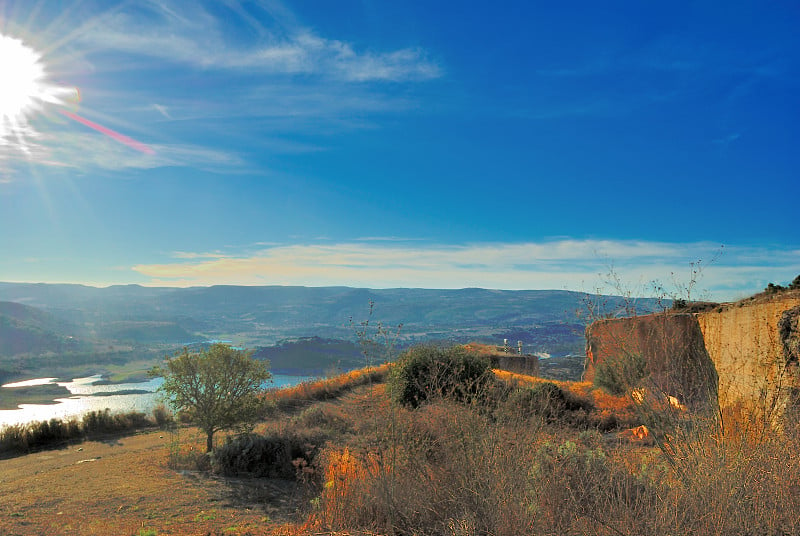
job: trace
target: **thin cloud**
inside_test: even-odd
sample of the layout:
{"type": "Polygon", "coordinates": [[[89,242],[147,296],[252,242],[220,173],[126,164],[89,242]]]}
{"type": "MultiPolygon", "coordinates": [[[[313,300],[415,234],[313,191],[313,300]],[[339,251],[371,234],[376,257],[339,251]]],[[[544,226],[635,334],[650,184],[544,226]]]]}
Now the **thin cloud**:
{"type": "Polygon", "coordinates": [[[169,111],[168,107],[163,105],[153,103],[152,108],[155,110],[160,114],[166,119],[171,120],[173,119],[169,112],[169,111]]]}
{"type": "Polygon", "coordinates": [[[105,117],[97,118],[99,125],[116,124],[122,134],[136,133],[145,145],[162,149],[152,158],[126,153],[100,139],[80,138],[87,143],[76,152],[74,143],[60,133],[61,127],[43,122],[41,129],[25,135],[26,147],[0,147],[0,180],[10,182],[15,174],[15,166],[25,164],[92,169],[146,169],[165,166],[184,166],[223,171],[246,163],[239,156],[176,142],[182,128],[207,128],[211,119],[216,130],[223,121],[230,128],[218,130],[222,134],[237,133],[236,120],[258,118],[266,120],[273,139],[259,138],[260,150],[280,154],[297,154],[326,150],[325,143],[279,140],[287,132],[309,133],[317,138],[355,129],[376,128],[369,116],[374,113],[407,111],[414,106],[407,92],[397,92],[391,83],[424,81],[442,76],[440,65],[421,47],[408,47],[380,50],[324,36],[298,22],[289,9],[279,2],[260,2],[255,6],[229,0],[214,5],[198,3],[189,11],[172,1],[151,0],[134,6],[122,3],[89,17],[75,32],[68,12],[47,27],[48,64],[59,65],[58,79],[70,79],[78,72],[91,73],[94,78],[117,73],[142,72],[135,86],[117,89],[95,87],[81,104],[81,112],[104,110],[105,117]],[[177,92],[154,85],[149,70],[163,70],[171,66],[192,70],[202,80],[224,76],[232,81],[225,91],[214,91],[215,84],[201,84],[196,92],[177,92]],[[171,123],[170,129],[161,128],[165,119],[171,123]],[[135,125],[121,126],[124,117],[135,125]]]}
{"type": "Polygon", "coordinates": [[[388,243],[354,243],[297,245],[269,247],[248,255],[205,258],[198,254],[196,262],[185,262],[186,254],[178,262],[136,265],[133,270],[149,278],[152,285],[175,285],[180,286],[226,284],[259,285],[273,284],[318,286],[341,285],[386,288],[391,287],[537,289],[547,288],[615,292],[605,284],[609,270],[633,288],[652,288],[652,283],[660,281],[665,285],[688,285],[693,276],[692,267],[701,267],[702,280],[697,282],[698,288],[707,290],[715,299],[728,299],[757,291],[770,280],[779,281],[800,270],[797,253],[790,250],[726,247],[724,259],[718,257],[718,246],[705,242],[683,244],[639,241],[583,240],[566,239],[540,243],[506,244],[442,245],[418,248],[388,243]],[[747,259],[760,258],[763,263],[739,265],[740,256],[747,259]]]}
{"type": "Polygon", "coordinates": [[[179,251],[174,253],[173,252],[173,257],[180,259],[214,259],[233,258],[233,256],[219,252],[207,252],[203,253],[185,252],[179,251]]]}
{"type": "MultiPolygon", "coordinates": [[[[101,28],[96,27],[79,39],[86,44],[101,50],[112,50],[206,69],[243,70],[287,75],[310,74],[349,81],[413,81],[437,78],[443,73],[440,67],[422,48],[406,48],[383,52],[360,52],[350,43],[334,39],[325,38],[302,26],[283,28],[275,20],[276,27],[261,25],[251,16],[241,19],[247,24],[258,29],[259,38],[257,43],[235,43],[225,37],[226,27],[222,18],[212,16],[199,5],[194,5],[191,18],[179,16],[167,1],[150,6],[149,10],[107,15],[101,28]]],[[[232,14],[241,18],[243,12],[236,3],[232,14]]]]}

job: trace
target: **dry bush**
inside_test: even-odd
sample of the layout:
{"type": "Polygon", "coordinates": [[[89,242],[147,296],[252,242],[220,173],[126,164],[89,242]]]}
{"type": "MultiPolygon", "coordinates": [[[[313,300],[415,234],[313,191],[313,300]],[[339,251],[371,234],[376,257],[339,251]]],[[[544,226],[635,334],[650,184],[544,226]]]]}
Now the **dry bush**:
{"type": "Polygon", "coordinates": [[[122,434],[152,427],[154,423],[142,412],[132,412],[116,414],[107,409],[103,411],[93,411],[86,414],[80,420],[76,418],[66,419],[53,419],[8,426],[0,428],[0,455],[9,456],[18,456],[37,450],[62,447],[66,442],[84,440],[112,434],[122,434]]]}
{"type": "Polygon", "coordinates": [[[152,413],[153,420],[158,427],[162,429],[170,429],[176,425],[174,416],[170,410],[162,403],[153,408],[152,413]]]}
{"type": "Polygon", "coordinates": [[[474,533],[517,534],[526,532],[530,520],[525,511],[529,491],[526,472],[509,469],[525,465],[525,457],[530,458],[530,434],[523,428],[514,430],[500,426],[473,408],[439,399],[414,411],[398,410],[392,423],[385,423],[394,433],[376,447],[357,450],[332,447],[325,452],[326,470],[318,509],[313,515],[314,526],[321,530],[359,530],[406,534],[447,534],[467,526],[474,533]]]}
{"type": "Polygon", "coordinates": [[[279,432],[265,435],[252,434],[241,434],[231,439],[224,445],[216,449],[211,456],[211,461],[214,472],[227,476],[241,476],[283,478],[299,477],[305,480],[311,480],[316,471],[316,458],[326,438],[322,435],[311,431],[300,432],[292,429],[285,429],[279,432]]]}
{"type": "Polygon", "coordinates": [[[292,418],[291,423],[295,428],[304,429],[319,429],[324,431],[331,435],[337,435],[348,434],[353,431],[353,424],[346,414],[342,411],[341,407],[324,403],[311,406],[305,409],[298,415],[292,418]]]}
{"type": "Polygon", "coordinates": [[[91,411],[84,415],[82,419],[84,432],[89,438],[135,430],[152,426],[152,422],[148,420],[145,413],[133,411],[119,414],[112,413],[108,408],[102,411],[91,411]]]}
{"type": "Polygon", "coordinates": [[[637,525],[639,517],[649,515],[659,500],[654,489],[630,470],[627,464],[604,448],[597,433],[586,432],[573,439],[549,442],[540,447],[529,473],[535,492],[530,509],[535,521],[536,533],[559,534],[614,534],[639,533],[637,525]]]}
{"type": "Polygon", "coordinates": [[[47,421],[40,421],[3,427],[0,431],[0,454],[12,456],[24,454],[36,450],[61,446],[66,442],[83,439],[85,434],[83,424],[76,419],[63,420],[54,418],[47,421]]]}

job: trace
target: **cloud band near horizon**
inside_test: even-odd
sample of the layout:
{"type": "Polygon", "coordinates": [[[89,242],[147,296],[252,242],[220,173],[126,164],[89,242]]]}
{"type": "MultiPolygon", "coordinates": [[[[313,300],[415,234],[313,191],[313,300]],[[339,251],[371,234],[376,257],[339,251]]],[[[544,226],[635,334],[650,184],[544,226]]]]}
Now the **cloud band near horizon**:
{"type": "Polygon", "coordinates": [[[563,239],[544,242],[420,246],[415,244],[358,241],[296,245],[275,245],[244,253],[224,252],[203,253],[175,252],[173,262],[135,265],[132,270],[150,279],[145,284],[155,286],[259,285],[346,286],[378,288],[413,287],[432,288],[557,289],[612,292],[625,290],[641,296],[651,292],[655,281],[671,292],[682,293],[693,285],[691,298],[723,300],[737,299],[761,290],[767,283],[789,281],[800,272],[800,251],[791,248],[730,246],[723,247],[709,242],[677,243],[642,241],[584,240],[563,239]],[[625,289],[609,288],[609,274],[623,282],[625,289]]]}

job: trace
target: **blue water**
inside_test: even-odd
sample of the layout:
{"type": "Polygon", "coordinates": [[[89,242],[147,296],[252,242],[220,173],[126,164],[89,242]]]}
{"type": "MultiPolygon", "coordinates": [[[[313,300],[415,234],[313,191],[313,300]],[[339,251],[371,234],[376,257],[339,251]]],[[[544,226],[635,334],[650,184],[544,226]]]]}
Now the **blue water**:
{"type": "MultiPolygon", "coordinates": [[[[37,378],[0,387],[41,385],[51,383],[56,383],[67,388],[72,396],[55,399],[53,404],[22,404],[16,410],[0,410],[0,426],[47,420],[54,418],[63,419],[80,416],[91,411],[102,411],[108,408],[113,413],[122,413],[132,411],[150,412],[154,407],[163,402],[160,394],[156,391],[163,381],[160,377],[143,382],[127,383],[108,385],[92,385],[97,381],[103,379],[99,375],[74,379],[70,382],[56,382],[54,378],[37,378]],[[108,394],[104,396],[96,396],[102,393],[112,393],[131,390],[146,391],[138,394],[108,394]]],[[[265,385],[272,388],[286,387],[316,378],[307,376],[273,374],[273,380],[265,385]]]]}

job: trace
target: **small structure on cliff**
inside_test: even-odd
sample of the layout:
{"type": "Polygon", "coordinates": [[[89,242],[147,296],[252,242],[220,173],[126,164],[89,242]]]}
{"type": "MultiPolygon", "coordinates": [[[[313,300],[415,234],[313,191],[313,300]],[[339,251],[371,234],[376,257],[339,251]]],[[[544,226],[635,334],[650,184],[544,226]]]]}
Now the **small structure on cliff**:
{"type": "Polygon", "coordinates": [[[499,369],[526,375],[538,375],[539,371],[539,359],[536,355],[511,353],[502,347],[498,347],[474,342],[464,345],[465,349],[476,354],[488,357],[491,363],[492,368],[499,369]]]}

